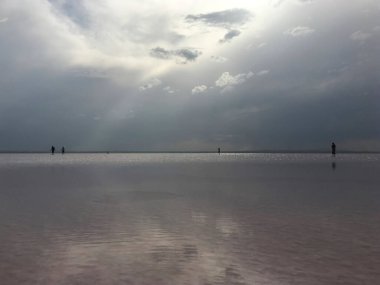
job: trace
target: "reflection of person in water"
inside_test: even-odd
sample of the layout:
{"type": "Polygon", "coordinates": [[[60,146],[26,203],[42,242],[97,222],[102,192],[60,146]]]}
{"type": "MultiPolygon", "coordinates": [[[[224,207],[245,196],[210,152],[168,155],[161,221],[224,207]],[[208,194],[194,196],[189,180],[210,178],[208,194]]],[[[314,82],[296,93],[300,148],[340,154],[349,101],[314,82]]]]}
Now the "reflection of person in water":
{"type": "Polygon", "coordinates": [[[336,146],[334,142],[333,142],[331,146],[332,154],[334,157],[336,154],[336,146]]]}
{"type": "Polygon", "coordinates": [[[51,154],[54,154],[55,150],[55,147],[53,146],[51,146],[51,154]]]}

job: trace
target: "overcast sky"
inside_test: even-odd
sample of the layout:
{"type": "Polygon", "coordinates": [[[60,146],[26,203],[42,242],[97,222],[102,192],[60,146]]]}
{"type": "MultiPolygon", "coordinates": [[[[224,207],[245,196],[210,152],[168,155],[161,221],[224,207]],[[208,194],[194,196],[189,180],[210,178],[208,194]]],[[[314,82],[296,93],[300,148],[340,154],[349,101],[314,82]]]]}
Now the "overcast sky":
{"type": "Polygon", "coordinates": [[[329,150],[332,140],[340,149],[380,151],[380,1],[376,0],[208,0],[49,0],[0,0],[0,150],[48,150],[52,144],[58,147],[65,146],[67,150],[139,150],[214,151],[218,146],[225,150],[329,150]]]}

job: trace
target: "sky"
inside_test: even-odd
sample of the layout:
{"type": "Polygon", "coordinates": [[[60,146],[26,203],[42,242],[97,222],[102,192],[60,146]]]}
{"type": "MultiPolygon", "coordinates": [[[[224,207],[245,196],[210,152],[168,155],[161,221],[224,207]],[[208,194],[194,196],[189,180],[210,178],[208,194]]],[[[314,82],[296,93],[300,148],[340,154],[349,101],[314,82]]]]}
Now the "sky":
{"type": "Polygon", "coordinates": [[[0,151],[48,151],[51,145],[64,146],[67,151],[214,151],[218,148],[231,151],[290,150],[330,150],[331,141],[336,142],[338,150],[369,151],[380,151],[380,0],[217,0],[178,0],[1,0],[0,5],[0,151]]]}

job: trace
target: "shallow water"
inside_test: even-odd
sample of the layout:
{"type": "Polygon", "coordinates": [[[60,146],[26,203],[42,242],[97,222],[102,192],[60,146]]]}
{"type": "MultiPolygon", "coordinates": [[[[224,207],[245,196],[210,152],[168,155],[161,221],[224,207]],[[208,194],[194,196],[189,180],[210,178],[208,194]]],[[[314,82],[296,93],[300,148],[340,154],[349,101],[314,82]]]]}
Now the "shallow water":
{"type": "Polygon", "coordinates": [[[342,154],[334,158],[327,154],[192,154],[69,154],[63,155],[33,154],[0,154],[0,284],[261,284],[380,284],[380,154],[342,154]]]}

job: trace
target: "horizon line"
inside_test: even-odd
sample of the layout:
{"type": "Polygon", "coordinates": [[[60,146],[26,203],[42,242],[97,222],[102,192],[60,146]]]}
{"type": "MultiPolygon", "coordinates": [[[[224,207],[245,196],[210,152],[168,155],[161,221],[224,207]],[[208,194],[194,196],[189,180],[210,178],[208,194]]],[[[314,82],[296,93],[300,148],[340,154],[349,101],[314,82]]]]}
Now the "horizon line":
{"type": "MultiPolygon", "coordinates": [[[[89,153],[99,154],[103,153],[108,154],[116,154],[139,153],[143,154],[146,153],[179,153],[206,153],[204,154],[218,153],[218,151],[180,151],[162,150],[158,151],[152,150],[133,151],[119,150],[97,150],[75,151],[69,151],[65,150],[65,154],[76,153],[78,154],[85,153],[91,154],[89,153]]],[[[229,154],[238,153],[317,153],[324,153],[328,154],[332,152],[329,151],[321,150],[228,150],[224,151],[221,151],[221,154],[225,153],[229,154]]],[[[50,154],[50,151],[34,150],[9,150],[11,151],[4,150],[0,150],[0,154],[10,154],[37,153],[45,153],[50,154]]],[[[340,150],[337,154],[341,153],[342,154],[347,153],[380,154],[380,151],[368,151],[344,150],[340,150]]],[[[55,154],[61,154],[61,151],[56,151],[55,154]]]]}

